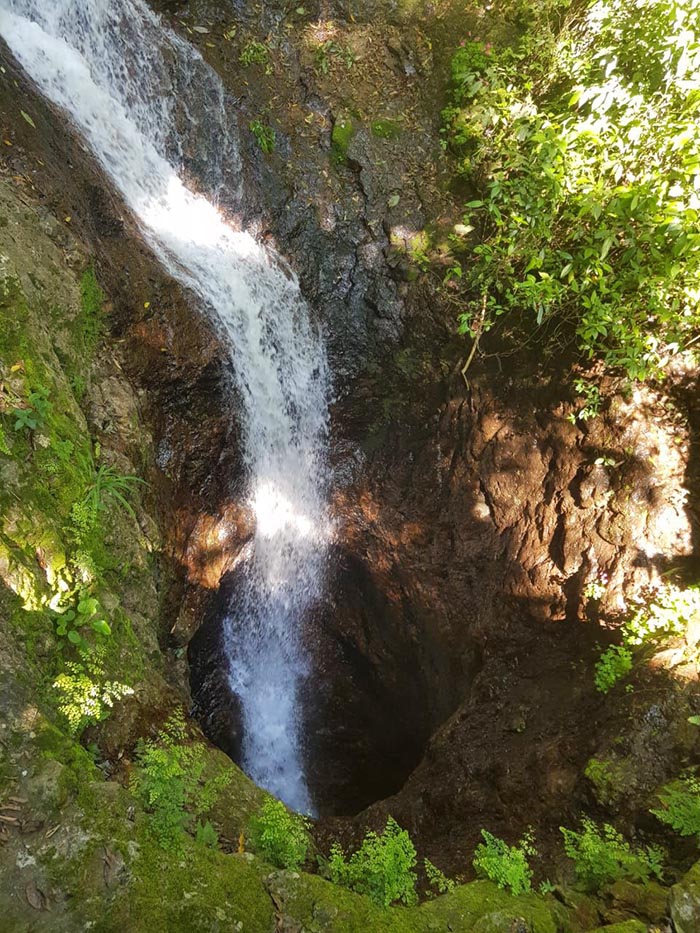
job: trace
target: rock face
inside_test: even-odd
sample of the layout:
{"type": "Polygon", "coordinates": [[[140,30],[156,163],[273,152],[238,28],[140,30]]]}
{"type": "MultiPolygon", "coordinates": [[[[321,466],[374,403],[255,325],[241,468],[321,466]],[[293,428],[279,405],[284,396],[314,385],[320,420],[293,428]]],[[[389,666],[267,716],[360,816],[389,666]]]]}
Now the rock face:
{"type": "Polygon", "coordinates": [[[696,863],[690,871],[684,876],[682,880],[671,889],[670,902],[670,913],[677,933],[692,933],[700,928],[700,863],[696,863]]]}
{"type": "MultiPolygon", "coordinates": [[[[391,814],[410,831],[418,849],[450,873],[465,873],[482,825],[511,841],[534,822],[544,865],[556,862],[562,824],[571,825],[593,805],[640,825],[649,792],[700,751],[686,716],[700,711],[696,683],[678,689],[660,669],[641,680],[656,703],[620,692],[615,713],[593,687],[595,644],[608,638],[597,622],[627,609],[622,601],[693,555],[696,500],[684,492],[697,481],[697,391],[689,380],[668,392],[605,387],[603,413],[591,423],[570,418],[578,410],[565,381],[525,354],[476,360],[467,386],[457,374],[465,347],[454,338],[455,305],[437,276],[426,273],[425,248],[452,228],[454,209],[438,177],[436,86],[454,24],[401,18],[390,3],[377,9],[309,6],[307,15],[270,2],[260,14],[240,4],[157,3],[222,72],[239,107],[250,208],[242,218],[290,259],[328,337],[337,393],[333,412],[334,516],[338,532],[328,572],[327,597],[305,625],[313,669],[304,696],[308,771],[321,812],[318,841],[353,841],[391,814]],[[277,149],[263,156],[245,127],[261,114],[275,123],[277,149]],[[594,782],[583,774],[592,757],[605,755],[614,776],[635,771],[635,781],[594,782]],[[239,61],[248,40],[265,38],[271,70],[239,61]]],[[[155,264],[123,209],[75,140],[7,59],[0,106],[8,137],[2,162],[15,187],[10,214],[34,213],[52,252],[36,259],[72,270],[59,292],[77,299],[75,276],[91,255],[107,294],[111,338],[80,408],[70,388],[67,407],[85,446],[97,441],[123,469],[149,478],[149,504],[116,553],[134,579],[121,580],[111,593],[137,633],[138,652],[126,637],[120,644],[125,670],[138,660],[141,692],[95,732],[111,781],[104,781],[81,746],[34,709],[33,677],[14,638],[3,643],[3,693],[25,746],[31,809],[3,851],[12,890],[0,885],[0,903],[19,924],[76,930],[108,910],[105,929],[210,929],[247,922],[252,929],[555,931],[566,927],[552,898],[513,899],[482,881],[412,911],[380,913],[367,901],[312,877],[274,873],[256,860],[189,847],[184,861],[163,855],[148,836],[148,819],[126,789],[132,744],[187,690],[188,675],[206,732],[235,758],[239,746],[238,711],[225,692],[217,633],[220,601],[235,582],[235,561],[252,529],[241,495],[238,431],[225,350],[192,301],[155,264]],[[165,549],[154,570],[145,542],[159,518],[165,549]],[[51,865],[56,853],[74,867],[66,880],[51,865]],[[215,879],[215,891],[191,887],[192,877],[215,879]],[[55,821],[65,825],[51,844],[43,838],[55,821]],[[33,126],[16,116],[30,101],[33,126]]],[[[236,770],[232,791],[214,816],[232,850],[260,793],[236,770]]],[[[671,896],[674,922],[685,933],[695,928],[692,871],[671,896]]],[[[23,552],[22,572],[41,583],[54,540],[23,552]]],[[[21,489],[27,464],[3,463],[4,489],[21,489]]],[[[52,367],[71,353],[61,326],[55,328],[52,367]]],[[[40,627],[35,636],[40,670],[51,645],[40,627]]],[[[614,918],[636,911],[618,890],[614,918]]],[[[11,563],[0,547],[0,573],[11,563]]]]}
{"type": "MultiPolygon", "coordinates": [[[[220,40],[231,20],[230,6],[169,4],[167,12],[223,76],[239,111],[250,208],[246,219],[288,256],[327,335],[337,390],[332,431],[338,540],[329,570],[328,597],[306,628],[314,665],[305,700],[308,769],[322,812],[348,814],[377,798],[393,795],[358,819],[380,825],[387,811],[399,816],[418,838],[461,869],[473,848],[485,812],[496,830],[522,829],[536,816],[548,845],[559,847],[558,827],[589,800],[583,771],[590,757],[616,737],[617,725],[592,685],[600,618],[624,614],[623,592],[628,599],[693,552],[693,519],[688,510],[689,453],[697,422],[692,385],[674,395],[645,389],[624,395],[612,381],[604,390],[603,414],[592,422],[578,420],[567,376],[523,354],[479,360],[471,367],[469,387],[456,375],[465,347],[454,340],[455,303],[436,275],[425,273],[427,248],[435,255],[459,215],[441,178],[436,105],[455,36],[468,28],[462,11],[441,20],[399,12],[390,4],[305,12],[265,3],[263,19],[240,10],[235,37],[220,40]],[[261,154],[245,126],[263,111],[278,136],[274,153],[261,154]],[[246,66],[239,60],[249,40],[260,41],[263,28],[266,63],[246,66]]],[[[189,649],[196,693],[207,683],[207,705],[223,683],[214,616],[189,649]]],[[[669,776],[688,749],[676,742],[676,728],[640,769],[654,775],[634,801],[669,776]]],[[[225,744],[226,719],[236,713],[224,699],[209,733],[225,744]]],[[[666,703],[675,724],[695,702],[691,694],[666,703]]]]}

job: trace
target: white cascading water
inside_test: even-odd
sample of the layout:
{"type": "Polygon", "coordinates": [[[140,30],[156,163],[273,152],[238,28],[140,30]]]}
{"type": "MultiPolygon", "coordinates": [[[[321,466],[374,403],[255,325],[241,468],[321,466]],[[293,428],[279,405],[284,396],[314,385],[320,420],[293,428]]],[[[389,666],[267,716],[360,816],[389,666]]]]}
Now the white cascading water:
{"type": "Polygon", "coordinates": [[[322,584],[328,536],[326,442],[328,418],[328,376],[322,340],[313,328],[296,282],[249,234],[231,228],[215,205],[219,193],[240,185],[239,159],[221,82],[195,49],[167,28],[143,0],[0,0],[0,34],[44,95],[69,116],[136,217],[146,240],[169,272],[194,292],[227,337],[243,409],[243,428],[250,503],[257,525],[247,556],[244,581],[226,622],[231,687],[240,700],[243,722],[243,764],[252,778],[299,811],[313,811],[302,764],[299,692],[307,672],[299,627],[322,584]],[[185,160],[196,165],[211,200],[190,191],[182,180],[185,160]]]}

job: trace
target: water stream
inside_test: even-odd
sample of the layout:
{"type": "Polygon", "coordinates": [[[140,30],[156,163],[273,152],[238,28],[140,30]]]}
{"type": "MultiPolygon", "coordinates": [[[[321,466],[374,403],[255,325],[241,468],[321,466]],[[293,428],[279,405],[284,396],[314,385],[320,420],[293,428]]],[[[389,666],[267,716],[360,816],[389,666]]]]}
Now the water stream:
{"type": "Polygon", "coordinates": [[[230,349],[242,414],[249,504],[256,518],[255,534],[246,554],[244,581],[225,621],[232,689],[240,699],[243,721],[243,765],[253,779],[299,811],[313,812],[303,770],[299,694],[308,671],[300,633],[305,615],[321,590],[328,541],[326,439],[328,420],[328,375],[322,339],[311,323],[296,282],[276,258],[246,233],[229,226],[217,206],[223,191],[228,199],[243,198],[235,119],[220,80],[194,48],[168,29],[142,0],[0,0],[0,33],[42,93],[67,114],[135,216],[145,239],[167,270],[192,292],[226,337],[230,349]],[[195,173],[206,195],[196,194],[185,185],[186,170],[195,173]]]}

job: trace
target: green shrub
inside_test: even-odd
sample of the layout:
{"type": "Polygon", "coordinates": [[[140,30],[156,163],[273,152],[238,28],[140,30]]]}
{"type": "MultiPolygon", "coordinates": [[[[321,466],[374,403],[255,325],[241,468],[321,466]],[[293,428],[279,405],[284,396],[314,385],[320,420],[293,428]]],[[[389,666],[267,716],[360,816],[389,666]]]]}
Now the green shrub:
{"type": "Polygon", "coordinates": [[[663,853],[658,847],[633,848],[613,826],[605,823],[601,828],[588,818],[582,820],[582,831],[578,832],[561,827],[566,855],[574,861],[577,879],[589,890],[596,891],[603,885],[618,880],[647,881],[652,875],[661,878],[663,853]]]}
{"type": "Polygon", "coordinates": [[[503,840],[482,829],[481,832],[484,842],[479,844],[475,851],[473,865],[478,874],[494,882],[501,888],[509,890],[516,895],[531,891],[532,873],[527,856],[536,855],[532,836],[529,832],[517,846],[510,846],[503,840]]]}
{"type": "Polygon", "coordinates": [[[696,183],[700,154],[700,95],[692,78],[700,67],[700,28],[696,0],[598,0],[560,29],[565,17],[550,15],[557,3],[534,3],[530,26],[518,46],[487,58],[475,42],[455,52],[452,70],[452,106],[445,111],[445,139],[458,158],[457,168],[478,195],[465,205],[464,224],[474,229],[479,241],[463,262],[465,293],[471,297],[459,321],[464,332],[485,332],[507,314],[512,329],[538,330],[552,352],[575,339],[584,357],[597,357],[636,380],[653,375],[694,340],[699,325],[700,217],[696,183]]]}
{"type": "Polygon", "coordinates": [[[155,740],[140,742],[137,752],[137,765],[132,780],[132,788],[150,813],[149,830],[162,848],[171,851],[179,851],[182,845],[185,830],[190,827],[194,818],[210,809],[220,792],[230,781],[230,771],[224,771],[214,778],[204,779],[205,761],[202,746],[188,744],[183,714],[179,712],[172,715],[155,740]]]}
{"type": "Polygon", "coordinates": [[[622,678],[632,670],[632,652],[624,646],[611,646],[602,654],[595,667],[595,685],[598,691],[606,693],[622,678]]]}
{"type": "Polygon", "coordinates": [[[101,653],[95,652],[76,662],[66,662],[65,670],[57,676],[52,686],[56,693],[56,702],[59,712],[66,718],[70,731],[74,734],[79,734],[88,726],[102,721],[108,717],[115,702],[135,692],[129,685],[106,679],[101,653]]]}
{"type": "Polygon", "coordinates": [[[700,588],[694,587],[683,589],[673,584],[667,583],[657,592],[649,603],[638,609],[624,627],[624,639],[626,644],[636,646],[656,641],[665,637],[684,634],[689,623],[700,616],[700,588]]]}
{"type": "Polygon", "coordinates": [[[403,829],[389,816],[384,832],[379,834],[369,830],[359,849],[346,859],[342,849],[337,843],[332,846],[327,868],[330,880],[366,895],[377,904],[385,907],[397,902],[409,905],[416,903],[415,882],[416,852],[408,832],[403,829]]]}
{"type": "Polygon", "coordinates": [[[279,868],[298,869],[305,861],[310,843],[309,828],[309,821],[301,815],[290,812],[280,800],[270,799],[263,804],[258,814],[251,818],[249,832],[252,845],[259,854],[268,861],[279,868]]]}
{"type": "Polygon", "coordinates": [[[197,824],[195,836],[195,841],[202,846],[214,849],[218,848],[218,834],[209,820],[205,822],[197,824]]]}
{"type": "Polygon", "coordinates": [[[425,857],[424,862],[424,868],[429,885],[439,894],[443,894],[451,892],[456,886],[456,882],[448,877],[429,860],[425,857]]]}
{"type": "Polygon", "coordinates": [[[664,787],[658,796],[663,808],[649,811],[662,822],[668,825],[681,836],[700,836],[700,779],[693,777],[687,777],[664,787]]]}

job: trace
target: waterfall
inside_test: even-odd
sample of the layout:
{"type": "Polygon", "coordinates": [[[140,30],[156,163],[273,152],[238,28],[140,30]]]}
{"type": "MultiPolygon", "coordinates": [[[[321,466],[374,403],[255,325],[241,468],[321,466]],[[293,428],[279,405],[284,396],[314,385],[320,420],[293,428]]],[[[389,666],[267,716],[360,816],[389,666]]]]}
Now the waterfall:
{"type": "Polygon", "coordinates": [[[328,376],[323,342],[311,323],[297,283],[277,258],[246,233],[229,226],[217,206],[221,194],[242,197],[234,115],[228,114],[222,82],[194,48],[167,28],[143,0],[0,0],[0,33],[41,92],[68,115],[135,216],[146,241],[167,270],[193,293],[227,339],[241,401],[248,499],[257,523],[247,554],[243,581],[224,624],[232,690],[239,696],[243,720],[243,765],[252,778],[298,811],[313,811],[302,766],[299,692],[307,670],[300,634],[302,620],[321,589],[328,540],[326,439],[328,423],[328,376]],[[195,193],[185,183],[185,168],[194,172],[207,195],[195,193]]]}

